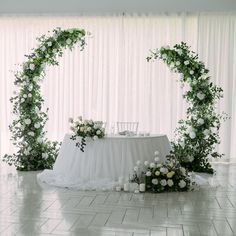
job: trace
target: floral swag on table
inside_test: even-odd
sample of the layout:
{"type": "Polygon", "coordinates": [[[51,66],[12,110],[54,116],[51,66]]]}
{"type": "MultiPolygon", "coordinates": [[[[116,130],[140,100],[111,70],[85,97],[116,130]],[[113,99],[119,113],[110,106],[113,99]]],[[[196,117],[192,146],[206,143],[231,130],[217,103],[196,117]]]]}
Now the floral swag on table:
{"type": "Polygon", "coordinates": [[[60,146],[58,142],[52,142],[46,139],[44,128],[45,124],[48,119],[48,108],[45,113],[42,109],[44,101],[40,93],[40,83],[43,79],[45,75],[45,65],[58,65],[57,56],[61,57],[63,54],[63,50],[68,48],[72,50],[75,44],[79,43],[82,51],[84,49],[86,32],[82,29],[74,29],[62,30],[59,28],[53,30],[53,35],[47,37],[44,35],[37,39],[39,43],[38,48],[34,49],[30,55],[26,55],[27,61],[23,63],[21,70],[15,73],[15,80],[14,84],[18,87],[18,90],[10,100],[13,105],[13,112],[16,118],[9,127],[12,135],[13,144],[17,147],[18,151],[12,155],[5,155],[2,159],[10,165],[14,164],[18,170],[39,170],[47,168],[50,169],[55,161],[60,146]]]}
{"type": "Polygon", "coordinates": [[[190,171],[213,173],[214,171],[209,161],[209,157],[218,158],[223,155],[215,151],[216,145],[220,143],[219,130],[221,123],[221,121],[227,118],[226,114],[218,114],[215,110],[216,101],[223,96],[223,90],[215,85],[210,80],[209,71],[202,62],[198,60],[198,55],[190,50],[189,46],[182,42],[181,44],[176,44],[173,48],[165,47],[160,48],[160,50],[152,51],[150,56],[146,58],[148,61],[157,59],[158,58],[168,65],[168,66],[173,72],[180,73],[180,81],[183,87],[186,83],[189,87],[189,89],[183,96],[187,101],[189,105],[187,109],[187,120],[179,120],[179,126],[175,132],[176,136],[174,141],[172,143],[172,155],[174,155],[183,167],[185,167],[190,171]]]}
{"type": "Polygon", "coordinates": [[[105,130],[103,127],[103,123],[102,121],[84,120],[83,120],[81,116],[79,116],[77,121],[74,121],[73,118],[70,118],[69,121],[71,124],[71,129],[73,133],[73,134],[71,137],[72,140],[76,140],[76,146],[79,147],[82,152],[84,152],[84,148],[86,145],[86,138],[91,138],[94,140],[96,140],[105,136],[105,130]],[[78,141],[76,137],[81,138],[81,141],[78,141]]]}

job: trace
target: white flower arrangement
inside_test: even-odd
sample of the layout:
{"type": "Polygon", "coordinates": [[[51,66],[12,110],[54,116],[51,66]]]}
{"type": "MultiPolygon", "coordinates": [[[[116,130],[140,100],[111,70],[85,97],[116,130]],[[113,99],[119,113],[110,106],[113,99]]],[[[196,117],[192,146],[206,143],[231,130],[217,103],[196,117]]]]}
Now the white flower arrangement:
{"type": "Polygon", "coordinates": [[[155,164],[153,162],[147,166],[148,161],[144,161],[143,164],[139,161],[135,164],[139,163],[134,168],[133,177],[131,181],[139,184],[142,182],[141,179],[144,179],[146,186],[147,191],[155,192],[176,191],[187,191],[192,189],[195,184],[191,179],[186,169],[180,165],[179,161],[173,156],[167,156],[167,160],[164,162],[159,162],[160,158],[158,156],[160,152],[156,151],[155,154],[158,154],[154,156],[155,164]],[[159,164],[157,163],[157,156],[159,164]]]}
{"type": "Polygon", "coordinates": [[[69,118],[69,122],[71,123],[71,130],[73,133],[73,135],[71,137],[72,140],[76,140],[77,137],[81,137],[81,142],[79,141],[76,142],[76,146],[79,147],[82,152],[84,152],[84,148],[86,144],[86,138],[88,137],[94,139],[92,140],[96,140],[104,137],[105,135],[105,129],[103,126],[103,122],[101,121],[85,120],[84,121],[80,115],[78,118],[78,120],[74,121],[73,118],[69,118]]]}

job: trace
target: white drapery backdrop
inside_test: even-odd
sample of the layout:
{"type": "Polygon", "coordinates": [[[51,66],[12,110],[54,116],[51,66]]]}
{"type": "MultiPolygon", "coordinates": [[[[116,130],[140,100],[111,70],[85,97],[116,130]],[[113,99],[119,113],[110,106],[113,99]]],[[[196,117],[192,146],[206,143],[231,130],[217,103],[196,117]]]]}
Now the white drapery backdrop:
{"type": "Polygon", "coordinates": [[[87,45],[83,53],[77,48],[71,52],[67,50],[60,60],[60,67],[47,68],[46,77],[42,85],[42,90],[45,100],[45,108],[50,107],[49,120],[47,124],[48,137],[53,140],[62,140],[64,134],[69,131],[68,118],[83,115],[83,117],[107,121],[108,127],[115,121],[139,121],[139,130],[154,133],[165,133],[172,140],[177,121],[185,115],[186,105],[182,98],[184,89],[179,86],[177,74],[172,74],[166,66],[160,62],[147,63],[146,58],[149,54],[149,50],[166,45],[172,45],[184,41],[191,45],[193,51],[198,52],[202,61],[209,67],[213,81],[224,88],[224,98],[217,106],[220,111],[225,111],[231,116],[230,120],[223,124],[221,131],[222,142],[219,147],[219,151],[224,152],[227,158],[236,159],[236,148],[234,144],[236,140],[236,84],[235,80],[236,46],[235,40],[236,32],[236,14],[232,13],[204,13],[192,15],[181,14],[159,15],[134,15],[94,16],[29,16],[25,17],[11,16],[0,17],[0,139],[0,154],[11,152],[10,137],[8,126],[13,118],[11,113],[12,109],[9,99],[12,95],[14,90],[14,75],[13,71],[20,67],[16,65],[24,61],[24,55],[30,53],[30,49],[37,46],[36,38],[57,27],[67,28],[74,27],[83,28],[93,34],[87,40],[87,45]]]}

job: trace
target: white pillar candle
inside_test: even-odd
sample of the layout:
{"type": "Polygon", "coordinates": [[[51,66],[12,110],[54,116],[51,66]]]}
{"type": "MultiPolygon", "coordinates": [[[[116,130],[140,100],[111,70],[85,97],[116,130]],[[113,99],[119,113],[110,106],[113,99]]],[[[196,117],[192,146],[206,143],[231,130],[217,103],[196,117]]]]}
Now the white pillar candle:
{"type": "Polygon", "coordinates": [[[145,192],[145,184],[143,183],[139,185],[139,191],[141,192],[145,192]]]}
{"type": "Polygon", "coordinates": [[[120,186],[123,186],[124,182],[124,177],[119,177],[118,182],[120,186]]]}
{"type": "Polygon", "coordinates": [[[121,191],[121,186],[116,186],[116,191],[119,191],[117,192],[121,191]]]}
{"type": "Polygon", "coordinates": [[[124,191],[128,192],[130,190],[129,183],[125,183],[124,186],[124,191]]]}

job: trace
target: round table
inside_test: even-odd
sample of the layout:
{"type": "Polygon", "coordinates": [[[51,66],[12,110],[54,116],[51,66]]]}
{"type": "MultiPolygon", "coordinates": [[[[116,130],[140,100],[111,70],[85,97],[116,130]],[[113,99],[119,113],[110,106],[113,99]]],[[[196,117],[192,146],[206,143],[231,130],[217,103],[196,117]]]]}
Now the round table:
{"type": "Polygon", "coordinates": [[[59,154],[54,165],[53,170],[44,170],[42,173],[38,174],[38,179],[43,182],[56,186],[74,188],[84,190],[97,190],[112,189],[120,177],[127,178],[133,174],[133,169],[139,159],[142,162],[146,161],[153,162],[154,158],[154,153],[157,149],[160,153],[159,157],[163,162],[170,151],[170,144],[166,135],[138,136],[107,136],[102,139],[95,140],[88,139],[86,142],[85,151],[81,152],[79,148],[75,145],[76,141],[70,139],[71,135],[66,133],[59,154]]]}

